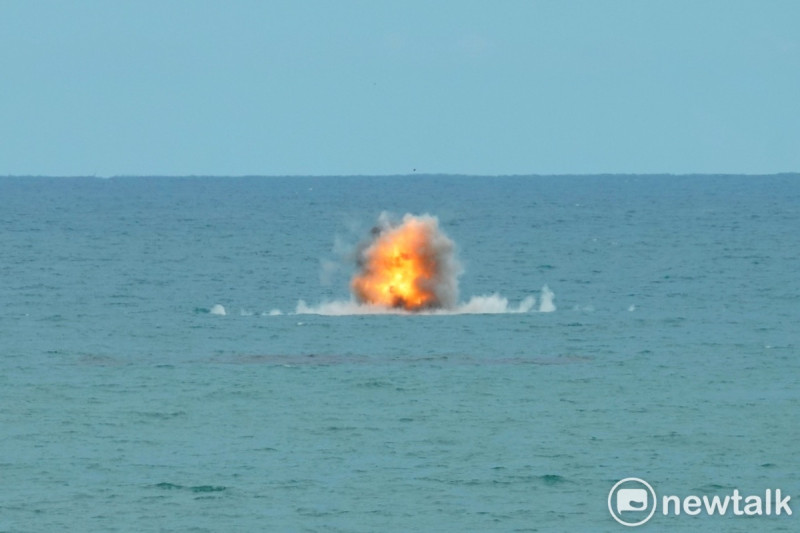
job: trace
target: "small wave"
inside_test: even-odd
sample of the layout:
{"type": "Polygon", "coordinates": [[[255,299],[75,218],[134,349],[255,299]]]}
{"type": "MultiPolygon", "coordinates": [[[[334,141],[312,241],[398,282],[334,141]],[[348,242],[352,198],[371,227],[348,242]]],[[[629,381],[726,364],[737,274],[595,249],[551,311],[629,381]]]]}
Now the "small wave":
{"type": "Polygon", "coordinates": [[[195,493],[205,493],[226,491],[227,487],[223,486],[207,485],[186,486],[167,482],[162,482],[154,485],[154,487],[165,490],[183,490],[195,493]]]}
{"type": "Polygon", "coordinates": [[[184,411],[165,412],[151,411],[144,411],[134,413],[143,418],[148,419],[152,419],[167,420],[186,416],[186,412],[184,411]]]}
{"type": "Polygon", "coordinates": [[[184,487],[180,485],[171,483],[169,482],[162,482],[155,485],[156,488],[168,490],[176,490],[183,489],[184,487]]]}
{"type": "Polygon", "coordinates": [[[196,486],[192,486],[188,489],[195,493],[214,492],[221,492],[227,490],[227,487],[222,486],[204,485],[200,485],[196,486]]]}

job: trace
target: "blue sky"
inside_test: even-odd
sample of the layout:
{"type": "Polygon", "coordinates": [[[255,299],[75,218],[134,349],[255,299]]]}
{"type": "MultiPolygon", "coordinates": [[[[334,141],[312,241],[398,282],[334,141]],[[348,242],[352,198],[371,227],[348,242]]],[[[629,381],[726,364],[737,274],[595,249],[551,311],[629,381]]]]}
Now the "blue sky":
{"type": "Polygon", "coordinates": [[[800,1],[753,1],[413,1],[138,1],[54,2],[5,0],[0,5],[0,175],[229,175],[457,173],[480,174],[643,173],[768,173],[800,170],[800,1]]]}

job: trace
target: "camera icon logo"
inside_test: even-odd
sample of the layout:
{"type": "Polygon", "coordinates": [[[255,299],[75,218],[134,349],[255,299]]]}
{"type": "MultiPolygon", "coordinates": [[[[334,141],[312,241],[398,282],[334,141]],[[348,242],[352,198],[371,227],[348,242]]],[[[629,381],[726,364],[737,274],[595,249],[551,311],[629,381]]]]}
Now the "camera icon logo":
{"type": "Polygon", "coordinates": [[[608,508],[613,518],[620,524],[633,527],[641,525],[650,520],[656,511],[656,495],[652,487],[644,480],[637,478],[625,478],[616,483],[608,494],[608,508]]]}

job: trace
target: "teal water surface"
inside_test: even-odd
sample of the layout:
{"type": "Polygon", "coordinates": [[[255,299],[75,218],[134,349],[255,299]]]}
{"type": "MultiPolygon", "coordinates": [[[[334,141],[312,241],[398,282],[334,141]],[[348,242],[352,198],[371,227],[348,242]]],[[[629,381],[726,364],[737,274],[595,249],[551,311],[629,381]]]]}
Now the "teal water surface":
{"type": "Polygon", "coordinates": [[[608,512],[607,495],[615,482],[630,475],[648,480],[658,493],[711,495],[779,488],[791,496],[796,515],[758,518],[656,515],[645,527],[655,531],[796,531],[800,517],[800,424],[799,324],[800,320],[800,175],[774,176],[677,176],[298,178],[0,178],[0,531],[622,531],[608,512]],[[541,301],[545,284],[554,294],[555,311],[490,314],[327,316],[295,313],[299,299],[313,305],[350,298],[348,253],[382,212],[432,214],[456,244],[462,265],[461,300],[496,293],[514,306],[530,295],[541,301]]]}

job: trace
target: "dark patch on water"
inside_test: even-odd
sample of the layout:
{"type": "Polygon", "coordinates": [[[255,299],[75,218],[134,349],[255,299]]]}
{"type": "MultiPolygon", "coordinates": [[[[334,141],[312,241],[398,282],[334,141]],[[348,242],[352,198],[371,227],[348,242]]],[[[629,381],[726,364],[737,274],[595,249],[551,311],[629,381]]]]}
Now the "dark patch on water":
{"type": "Polygon", "coordinates": [[[195,493],[202,493],[221,492],[227,490],[227,487],[223,486],[207,485],[187,486],[166,482],[162,482],[155,485],[156,488],[167,490],[183,490],[195,493]]]}
{"type": "Polygon", "coordinates": [[[197,493],[220,492],[227,490],[227,487],[222,486],[204,485],[196,486],[189,487],[190,491],[197,493]]]}
{"type": "Polygon", "coordinates": [[[287,366],[324,366],[342,364],[344,363],[353,364],[363,363],[363,358],[346,357],[342,356],[313,354],[295,355],[280,355],[259,354],[241,356],[227,362],[233,364],[257,364],[287,366]]]}
{"type": "Polygon", "coordinates": [[[166,482],[162,482],[157,484],[154,486],[161,489],[171,490],[176,489],[180,489],[184,488],[180,485],[178,485],[171,483],[166,482]]]}
{"type": "Polygon", "coordinates": [[[391,387],[392,383],[384,381],[377,379],[372,379],[361,383],[357,385],[358,387],[369,388],[380,388],[391,387]]]}
{"type": "Polygon", "coordinates": [[[187,413],[185,411],[163,412],[150,411],[146,412],[139,412],[135,414],[145,418],[163,420],[167,420],[181,417],[186,416],[187,413]]]}
{"type": "Polygon", "coordinates": [[[104,367],[115,367],[128,365],[128,363],[112,356],[92,354],[84,355],[76,362],[80,365],[104,367]]]}
{"type": "MultiPolygon", "coordinates": [[[[253,364],[282,366],[286,367],[305,366],[324,366],[343,365],[370,366],[406,364],[414,365],[422,363],[452,365],[496,366],[537,365],[548,366],[586,363],[594,360],[594,356],[567,354],[548,357],[521,356],[513,357],[476,357],[464,354],[434,356],[371,357],[365,356],[304,354],[306,355],[279,355],[260,354],[256,355],[245,355],[222,361],[223,363],[245,365],[253,364]]],[[[374,379],[359,383],[357,387],[372,388],[392,387],[392,383],[382,380],[374,379]]]]}
{"type": "Polygon", "coordinates": [[[554,474],[546,474],[539,477],[539,478],[545,485],[550,486],[559,485],[568,481],[562,476],[554,474]]]}

